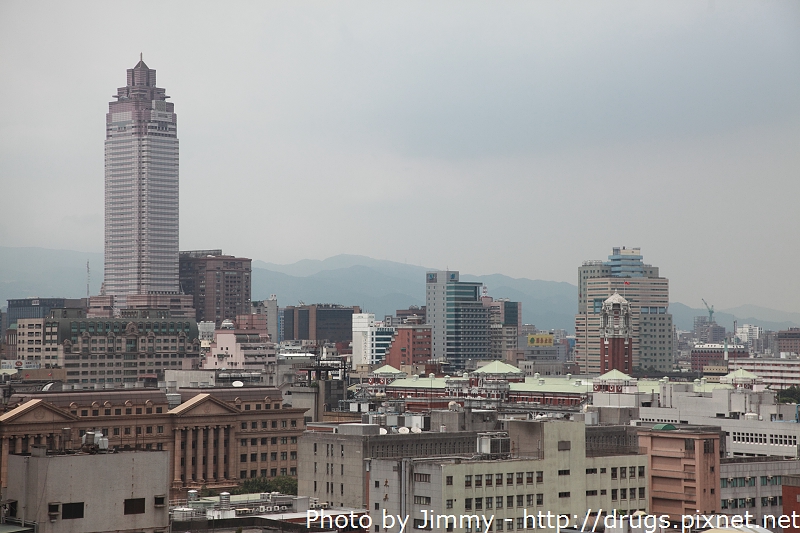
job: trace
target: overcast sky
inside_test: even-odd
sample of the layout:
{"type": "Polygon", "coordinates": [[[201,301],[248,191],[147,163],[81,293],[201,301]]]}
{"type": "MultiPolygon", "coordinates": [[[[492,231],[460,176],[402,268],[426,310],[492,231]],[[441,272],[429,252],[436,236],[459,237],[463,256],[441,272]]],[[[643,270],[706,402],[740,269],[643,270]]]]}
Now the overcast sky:
{"type": "Polygon", "coordinates": [[[181,155],[181,249],[222,248],[228,253],[279,263],[349,253],[465,272],[575,282],[581,260],[606,258],[612,246],[635,246],[670,279],[671,299],[699,308],[701,296],[721,309],[747,303],[800,312],[800,1],[525,2],[45,2],[4,0],[0,10],[0,245],[103,251],[103,139],[108,103],[142,53],[176,107],[181,155]]]}

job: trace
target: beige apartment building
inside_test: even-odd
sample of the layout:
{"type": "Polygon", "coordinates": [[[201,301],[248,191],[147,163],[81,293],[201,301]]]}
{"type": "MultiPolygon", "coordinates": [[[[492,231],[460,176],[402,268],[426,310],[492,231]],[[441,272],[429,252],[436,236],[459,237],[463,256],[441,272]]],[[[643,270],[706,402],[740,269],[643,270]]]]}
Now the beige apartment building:
{"type": "MultiPolygon", "coordinates": [[[[579,517],[579,527],[588,512],[595,516],[600,508],[605,513],[625,514],[649,510],[647,457],[638,454],[636,430],[602,429],[588,435],[582,422],[553,420],[544,422],[514,421],[509,424],[507,433],[482,434],[479,438],[494,443],[486,449],[479,444],[479,455],[455,456],[440,458],[370,459],[368,487],[369,491],[368,508],[373,518],[389,514],[408,516],[417,529],[424,529],[425,511],[437,514],[494,516],[491,531],[509,531],[525,529],[525,517],[549,512],[579,517]],[[508,454],[492,453],[503,449],[506,440],[508,454]]],[[[460,523],[454,529],[464,530],[460,523]]]]}

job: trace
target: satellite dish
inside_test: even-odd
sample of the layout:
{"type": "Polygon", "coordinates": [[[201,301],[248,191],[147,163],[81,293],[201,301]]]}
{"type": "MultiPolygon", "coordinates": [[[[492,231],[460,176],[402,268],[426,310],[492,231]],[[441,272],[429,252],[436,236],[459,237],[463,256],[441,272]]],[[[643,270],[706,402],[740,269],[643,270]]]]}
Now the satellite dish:
{"type": "Polygon", "coordinates": [[[384,435],[388,434],[388,433],[387,429],[383,428],[381,428],[379,429],[379,433],[380,435],[384,435]]]}
{"type": "Polygon", "coordinates": [[[244,386],[244,383],[241,381],[237,381],[239,380],[235,381],[232,384],[233,387],[239,388],[244,386]]]}
{"type": "Polygon", "coordinates": [[[398,429],[398,433],[402,434],[406,434],[410,433],[410,432],[409,428],[405,427],[401,427],[398,429]]]}
{"type": "Polygon", "coordinates": [[[418,427],[412,427],[410,431],[412,432],[410,433],[418,434],[422,432],[422,430],[418,427]]]}

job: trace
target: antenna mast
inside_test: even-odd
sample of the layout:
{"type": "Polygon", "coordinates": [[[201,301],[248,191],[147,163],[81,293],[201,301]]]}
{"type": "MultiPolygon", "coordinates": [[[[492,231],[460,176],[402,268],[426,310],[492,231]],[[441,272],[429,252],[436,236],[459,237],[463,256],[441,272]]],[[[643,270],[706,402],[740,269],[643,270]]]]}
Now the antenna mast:
{"type": "Polygon", "coordinates": [[[87,259],[86,268],[86,294],[87,300],[90,296],[90,265],[88,260],[87,259]]]}

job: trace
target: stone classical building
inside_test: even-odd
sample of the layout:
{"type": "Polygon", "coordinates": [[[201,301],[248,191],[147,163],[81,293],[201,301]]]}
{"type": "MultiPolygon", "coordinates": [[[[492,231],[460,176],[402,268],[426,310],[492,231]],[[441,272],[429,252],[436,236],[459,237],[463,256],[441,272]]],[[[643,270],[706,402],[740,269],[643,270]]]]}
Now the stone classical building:
{"type": "Polygon", "coordinates": [[[88,431],[98,430],[109,437],[109,449],[126,450],[141,449],[170,451],[169,476],[172,496],[203,487],[223,489],[237,486],[242,479],[283,475],[296,476],[298,467],[297,452],[298,439],[304,429],[304,409],[283,408],[281,392],[271,387],[242,387],[244,388],[179,389],[180,399],[156,389],[133,389],[97,391],[43,392],[12,396],[8,411],[0,417],[0,489],[5,495],[8,484],[8,455],[30,453],[34,446],[43,446],[53,451],[79,447],[82,435],[88,431]]]}

